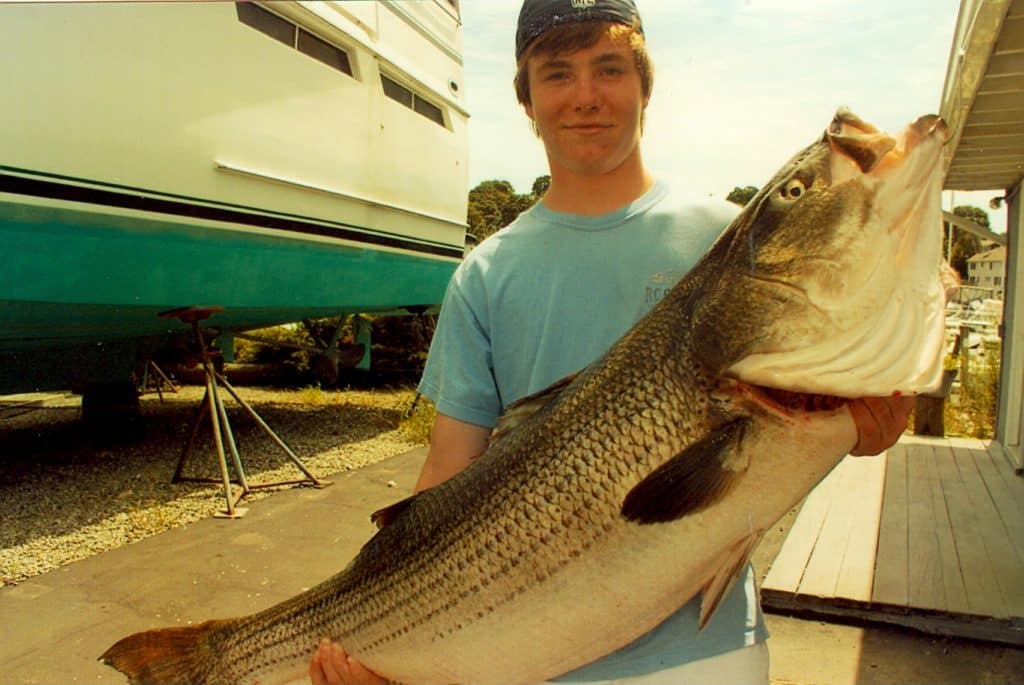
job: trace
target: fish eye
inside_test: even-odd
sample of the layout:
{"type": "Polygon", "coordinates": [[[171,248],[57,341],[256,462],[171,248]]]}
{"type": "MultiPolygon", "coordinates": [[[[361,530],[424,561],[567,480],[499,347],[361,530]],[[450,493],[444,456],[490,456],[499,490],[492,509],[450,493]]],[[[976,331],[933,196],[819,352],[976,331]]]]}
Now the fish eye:
{"type": "Polygon", "coordinates": [[[785,186],[779,192],[781,199],[788,201],[794,201],[800,198],[806,191],[806,186],[803,181],[797,178],[793,178],[787,182],[785,186]]]}

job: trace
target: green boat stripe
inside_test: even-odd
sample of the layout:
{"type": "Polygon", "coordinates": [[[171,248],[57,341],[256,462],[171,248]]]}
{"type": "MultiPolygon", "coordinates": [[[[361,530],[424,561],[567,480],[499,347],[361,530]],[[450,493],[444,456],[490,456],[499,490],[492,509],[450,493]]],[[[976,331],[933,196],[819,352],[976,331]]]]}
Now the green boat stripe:
{"type": "Polygon", "coordinates": [[[462,248],[440,244],[429,244],[393,235],[374,233],[347,225],[329,225],[295,217],[266,215],[241,209],[205,205],[183,199],[160,198],[68,184],[56,181],[0,173],[0,192],[173,215],[182,217],[203,219],[345,240],[449,258],[461,259],[463,252],[462,248]]]}

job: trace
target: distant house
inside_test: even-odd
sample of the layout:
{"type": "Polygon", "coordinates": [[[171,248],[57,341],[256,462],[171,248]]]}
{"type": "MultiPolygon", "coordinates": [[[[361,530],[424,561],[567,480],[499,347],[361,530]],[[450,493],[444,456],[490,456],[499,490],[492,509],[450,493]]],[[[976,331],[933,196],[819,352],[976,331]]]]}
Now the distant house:
{"type": "Polygon", "coordinates": [[[1004,245],[975,255],[968,259],[968,281],[971,286],[991,289],[993,299],[1004,299],[1005,271],[1007,250],[1004,245]]]}

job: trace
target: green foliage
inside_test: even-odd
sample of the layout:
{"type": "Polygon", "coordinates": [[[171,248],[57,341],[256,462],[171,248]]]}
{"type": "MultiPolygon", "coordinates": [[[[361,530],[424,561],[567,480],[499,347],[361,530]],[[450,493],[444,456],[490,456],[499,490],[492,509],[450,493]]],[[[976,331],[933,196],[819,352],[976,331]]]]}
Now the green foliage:
{"type": "Polygon", "coordinates": [[[257,337],[263,342],[236,338],[235,343],[235,361],[239,363],[262,364],[284,364],[303,371],[308,368],[308,353],[296,348],[302,346],[310,346],[314,343],[301,325],[288,324],[247,332],[252,336],[257,337]]]}
{"type": "Polygon", "coordinates": [[[308,406],[313,405],[319,406],[327,404],[329,398],[327,393],[321,387],[312,385],[301,388],[297,394],[301,403],[308,406]]]}
{"type": "Polygon", "coordinates": [[[955,402],[947,400],[944,407],[944,423],[947,435],[952,435],[990,439],[994,436],[995,418],[997,410],[1000,367],[1000,349],[998,344],[986,343],[981,348],[985,351],[980,355],[972,355],[969,365],[960,375],[960,388],[955,402]]]}
{"type": "Polygon", "coordinates": [[[290,324],[249,332],[254,337],[258,337],[261,342],[236,338],[235,361],[239,363],[277,365],[284,383],[331,385],[415,382],[422,373],[437,318],[433,314],[412,315],[378,315],[360,314],[371,326],[371,367],[369,372],[353,370],[364,355],[364,347],[357,339],[355,315],[307,321],[300,324],[290,324]],[[337,344],[337,369],[330,367],[323,356],[315,351],[327,349],[339,323],[342,331],[337,344]]]}
{"type": "Polygon", "coordinates": [[[388,370],[396,373],[403,370],[414,373],[417,378],[423,369],[438,317],[432,313],[414,316],[386,316],[374,317],[372,323],[372,365],[378,370],[388,370]]]}
{"type": "Polygon", "coordinates": [[[737,186],[727,195],[726,200],[734,203],[742,207],[746,205],[757,193],[759,189],[754,186],[749,186],[741,187],[737,186]]]}
{"type": "Polygon", "coordinates": [[[399,425],[399,429],[409,441],[420,444],[429,444],[436,413],[433,403],[427,398],[418,394],[407,399],[407,405],[399,425]]]}
{"type": "Polygon", "coordinates": [[[501,226],[501,211],[499,205],[492,198],[484,196],[474,197],[471,191],[467,214],[467,221],[469,228],[469,233],[481,239],[494,232],[496,228],[501,226]]]}
{"type": "Polygon", "coordinates": [[[535,200],[539,200],[546,192],[550,184],[551,179],[550,175],[544,175],[536,178],[532,186],[531,193],[535,200]]]}
{"type": "Polygon", "coordinates": [[[980,226],[984,228],[990,229],[990,222],[988,213],[983,209],[973,206],[962,205],[954,208],[953,213],[957,216],[969,219],[980,226]]]}
{"type": "Polygon", "coordinates": [[[540,176],[534,182],[531,194],[518,194],[510,182],[502,180],[490,180],[481,182],[469,192],[467,219],[470,233],[482,240],[513,221],[520,213],[533,206],[547,188],[550,181],[550,176],[540,176]]]}
{"type": "MultiPolygon", "coordinates": [[[[947,259],[965,282],[968,275],[967,260],[982,251],[981,239],[973,233],[944,224],[944,252],[948,243],[949,231],[953,229],[953,240],[951,254],[946,255],[947,259]]],[[[988,213],[978,207],[970,206],[958,206],[953,209],[953,215],[965,218],[985,228],[990,228],[988,213]]]]}

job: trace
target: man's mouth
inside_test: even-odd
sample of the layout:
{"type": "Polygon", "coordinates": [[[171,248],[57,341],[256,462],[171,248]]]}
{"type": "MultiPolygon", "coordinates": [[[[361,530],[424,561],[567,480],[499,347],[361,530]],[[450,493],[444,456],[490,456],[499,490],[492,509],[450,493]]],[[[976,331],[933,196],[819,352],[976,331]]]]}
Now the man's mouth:
{"type": "Polygon", "coordinates": [[[595,134],[612,128],[612,124],[571,124],[566,126],[567,129],[577,133],[590,134],[595,134]]]}

